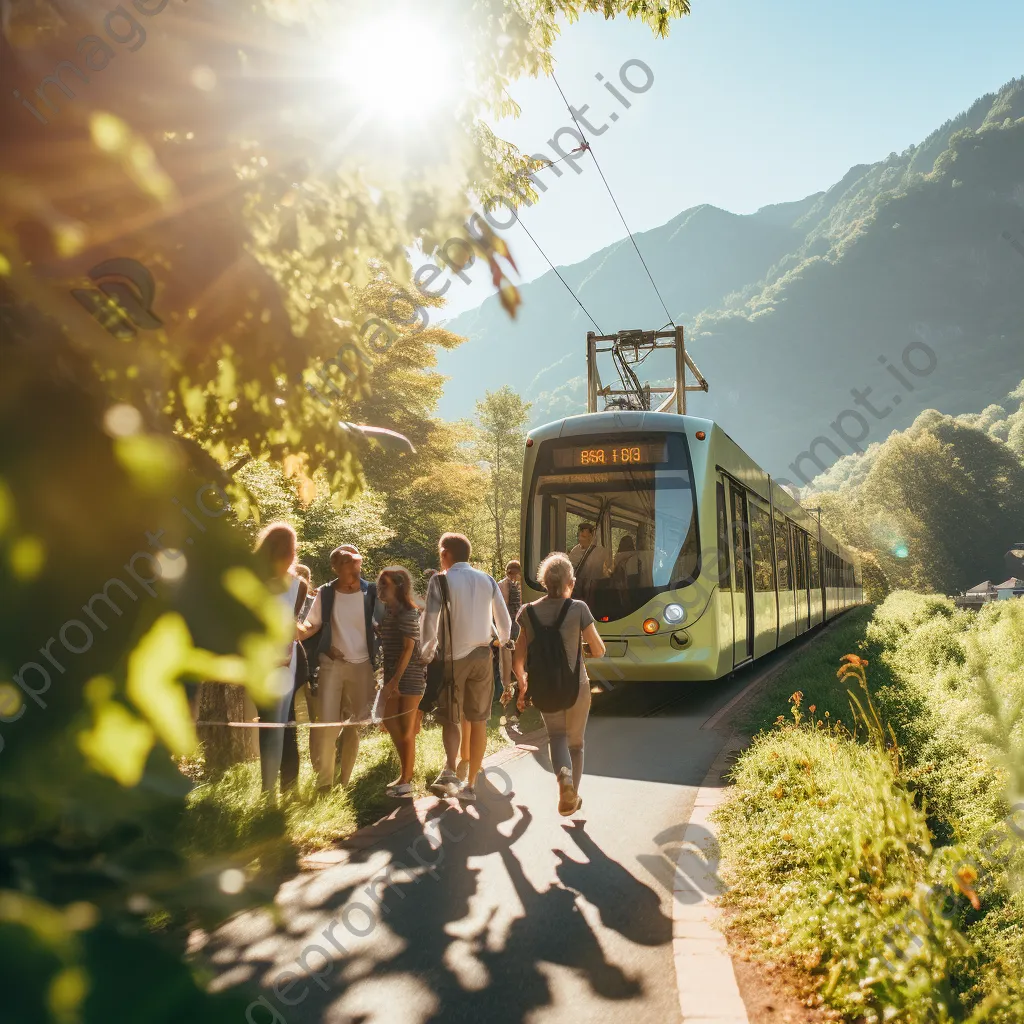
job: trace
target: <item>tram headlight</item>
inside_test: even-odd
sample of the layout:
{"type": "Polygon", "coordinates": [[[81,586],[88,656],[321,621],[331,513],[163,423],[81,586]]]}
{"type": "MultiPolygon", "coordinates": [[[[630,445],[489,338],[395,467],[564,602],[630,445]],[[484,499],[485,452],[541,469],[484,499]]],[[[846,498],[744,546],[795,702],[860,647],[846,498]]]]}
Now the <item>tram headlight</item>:
{"type": "Polygon", "coordinates": [[[664,620],[669,624],[676,624],[682,622],[685,618],[685,610],[679,603],[671,603],[665,607],[663,614],[664,620]]]}

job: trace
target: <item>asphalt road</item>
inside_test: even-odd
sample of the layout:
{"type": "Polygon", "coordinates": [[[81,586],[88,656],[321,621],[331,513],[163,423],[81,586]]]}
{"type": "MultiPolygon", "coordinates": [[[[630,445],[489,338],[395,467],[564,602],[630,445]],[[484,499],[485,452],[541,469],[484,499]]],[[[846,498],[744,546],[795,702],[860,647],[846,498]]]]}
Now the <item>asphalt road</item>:
{"type": "Polygon", "coordinates": [[[774,666],[778,657],[714,685],[640,684],[597,697],[587,734],[582,811],[570,821],[556,815],[557,790],[544,746],[490,770],[476,806],[427,800],[392,834],[358,839],[336,854],[337,864],[293,878],[277,894],[278,921],[263,911],[240,916],[214,934],[204,951],[219,973],[214,988],[251,980],[263,986],[263,1002],[249,1006],[249,1024],[462,1024],[623,1024],[666,1024],[680,1020],[672,953],[672,891],[683,835],[699,785],[728,736],[728,719],[703,728],[735,695],[774,666]]]}

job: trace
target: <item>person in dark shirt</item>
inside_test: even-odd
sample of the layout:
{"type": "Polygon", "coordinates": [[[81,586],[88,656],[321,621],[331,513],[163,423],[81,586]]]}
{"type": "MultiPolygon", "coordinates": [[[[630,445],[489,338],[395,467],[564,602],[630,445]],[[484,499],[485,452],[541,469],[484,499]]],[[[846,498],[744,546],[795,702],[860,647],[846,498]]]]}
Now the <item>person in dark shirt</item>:
{"type": "Polygon", "coordinates": [[[416,712],[425,690],[425,664],[420,655],[420,613],[414,597],[411,576],[404,567],[394,566],[383,570],[378,577],[377,592],[385,607],[385,614],[381,627],[384,679],[383,693],[384,723],[394,743],[401,762],[401,776],[387,787],[387,795],[395,797],[411,796],[413,789],[411,784],[415,763],[416,712]]]}

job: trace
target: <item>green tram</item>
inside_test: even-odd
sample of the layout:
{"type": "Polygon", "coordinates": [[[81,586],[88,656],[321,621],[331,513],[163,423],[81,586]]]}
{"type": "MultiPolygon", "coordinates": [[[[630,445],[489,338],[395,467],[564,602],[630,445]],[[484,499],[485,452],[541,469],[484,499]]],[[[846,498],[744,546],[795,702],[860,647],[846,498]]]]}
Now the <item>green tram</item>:
{"type": "Polygon", "coordinates": [[[764,655],[863,601],[861,570],[855,554],[820,527],[820,522],[764,471],[713,421],[676,413],[626,409],[572,416],[532,430],[527,437],[522,504],[523,601],[542,596],[535,572],[541,559],[552,551],[572,552],[581,523],[596,527],[590,552],[578,573],[576,596],[588,601],[608,649],[604,658],[586,661],[594,682],[716,680],[764,655]]]}

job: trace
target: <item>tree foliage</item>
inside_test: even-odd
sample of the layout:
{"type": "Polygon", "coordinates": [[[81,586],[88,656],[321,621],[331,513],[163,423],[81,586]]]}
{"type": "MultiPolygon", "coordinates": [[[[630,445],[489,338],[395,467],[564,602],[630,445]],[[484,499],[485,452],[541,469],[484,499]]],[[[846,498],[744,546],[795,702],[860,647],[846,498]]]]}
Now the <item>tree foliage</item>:
{"type": "Polygon", "coordinates": [[[508,385],[495,392],[486,392],[484,399],[477,402],[478,432],[473,448],[474,457],[488,467],[488,479],[485,494],[486,509],[493,528],[494,542],[492,573],[502,575],[504,566],[509,558],[519,556],[519,549],[525,431],[530,407],[508,385]]]}
{"type": "MultiPolygon", "coordinates": [[[[662,36],[687,3],[628,0],[480,0],[432,4],[429,15],[459,50],[460,92],[423,131],[402,132],[369,118],[332,77],[344,42],[369,17],[397,25],[417,12],[413,5],[267,0],[240,8],[210,0],[134,5],[145,34],[115,48],[102,40],[109,2],[3,1],[0,22],[3,151],[0,157],[0,412],[7,441],[0,457],[0,737],[0,967],[7,1018],[34,1023],[242,1019],[245,999],[203,991],[184,960],[184,925],[213,923],[270,893],[251,875],[240,891],[230,864],[185,854],[177,840],[188,783],[173,762],[196,743],[184,684],[212,679],[241,683],[263,701],[288,625],[254,572],[247,533],[228,524],[261,503],[223,473],[246,459],[273,459],[288,485],[258,466],[248,471],[265,509],[307,508],[311,529],[329,529],[318,486],[344,496],[358,489],[361,466],[394,515],[413,517],[397,539],[422,554],[455,495],[473,495],[480,471],[422,456],[419,465],[355,447],[359,435],[338,425],[387,411],[393,423],[420,418],[420,452],[454,452],[461,437],[423,417],[430,401],[399,394],[438,387],[423,375],[427,352],[449,340],[427,329],[414,337],[401,301],[386,300],[387,321],[401,338],[382,355],[364,324],[387,288],[413,290],[410,246],[433,255],[488,194],[518,195],[508,184],[532,163],[481,123],[484,112],[515,113],[504,90],[517,77],[548,72],[559,26],[586,11],[644,21],[662,36]],[[337,389],[326,403],[304,389],[322,367],[337,389]],[[81,75],[64,66],[89,37],[99,38],[81,75]],[[209,514],[195,503],[214,484],[228,489],[235,511],[210,497],[209,514]],[[138,261],[104,279],[89,272],[108,260],[138,261]],[[133,275],[138,264],[152,277],[152,297],[133,275]]],[[[512,255],[485,220],[476,217],[472,255],[487,262],[504,304],[513,313],[519,298],[507,277],[512,255]]],[[[239,866],[266,855],[281,830],[270,808],[260,838],[239,851],[239,866]]],[[[403,72],[382,53],[378,72],[384,80],[403,72]]]]}
{"type": "MultiPolygon", "coordinates": [[[[844,541],[872,554],[872,579],[880,594],[888,587],[954,594],[987,579],[1003,578],[1005,553],[1019,538],[1024,517],[1024,459],[1014,445],[1022,420],[1020,411],[1007,414],[1001,406],[991,406],[980,414],[947,417],[934,410],[924,411],[906,431],[893,433],[884,443],[873,445],[864,455],[843,460],[842,478],[835,467],[810,485],[815,489],[824,484],[833,488],[813,496],[822,508],[823,519],[844,541]]],[[[1023,389],[1017,388],[1010,398],[1020,398],[1023,389]]]]}

